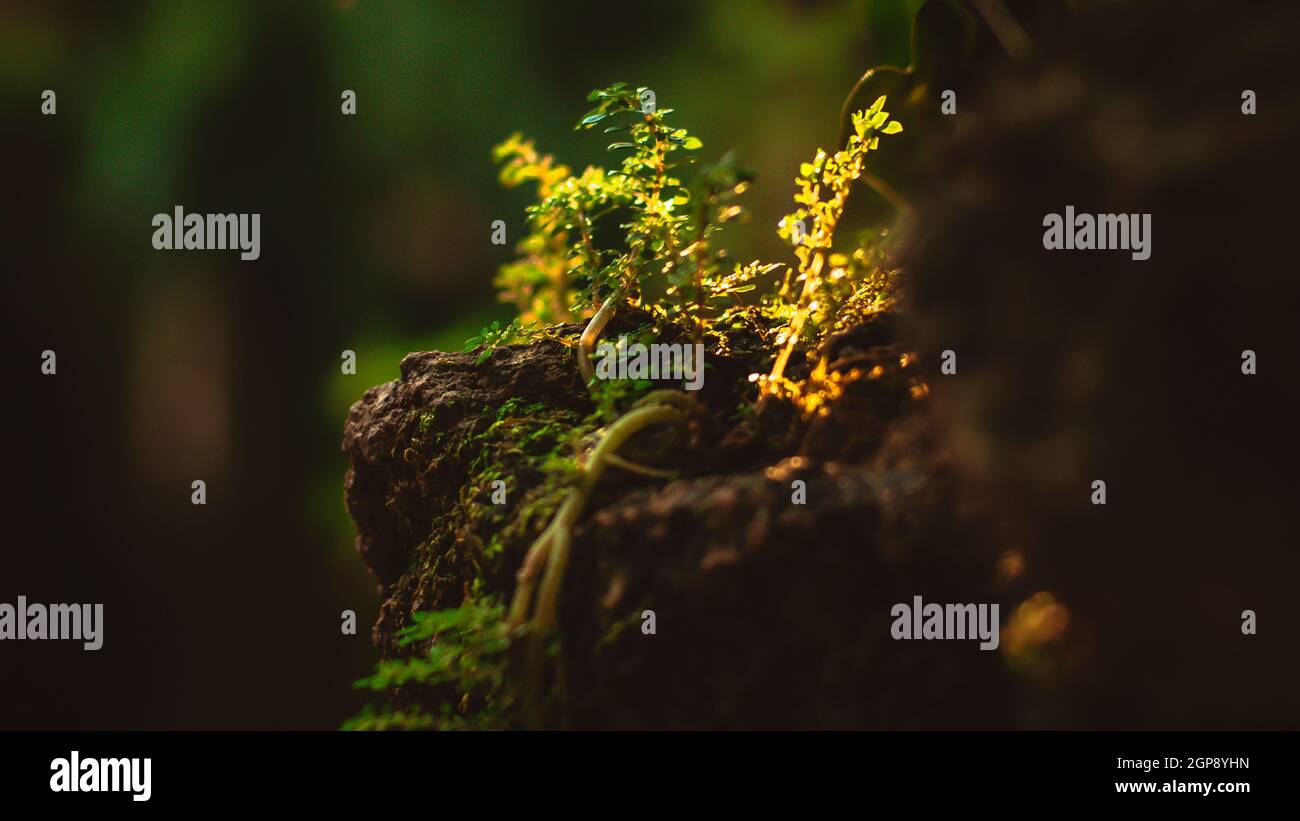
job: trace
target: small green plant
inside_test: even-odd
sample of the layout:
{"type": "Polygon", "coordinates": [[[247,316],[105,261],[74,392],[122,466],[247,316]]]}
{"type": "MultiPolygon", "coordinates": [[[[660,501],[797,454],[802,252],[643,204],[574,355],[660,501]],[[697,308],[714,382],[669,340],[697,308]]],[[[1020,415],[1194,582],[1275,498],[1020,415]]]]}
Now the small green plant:
{"type": "Polygon", "coordinates": [[[597,104],[575,126],[580,130],[601,129],[618,137],[606,149],[624,156],[614,171],[590,166],[577,176],[516,133],[495,148],[494,156],[502,166],[500,178],[508,187],[535,181],[539,200],[527,209],[529,233],[519,244],[520,259],[503,267],[496,278],[504,299],[515,302],[524,320],[587,317],[587,325],[577,342],[579,370],[588,383],[595,376],[590,354],[602,331],[621,305],[640,307],[663,321],[684,325],[699,340],[709,319],[752,284],[746,281],[764,270],[756,264],[720,275],[722,255],[713,250],[714,235],[727,223],[744,217],[744,209],[734,200],[748,188],[750,176],[730,154],[698,173],[689,186],[683,185],[679,170],[694,162],[702,141],[668,122],[672,109],[643,105],[645,90],[619,83],[590,93],[588,100],[597,104]],[[648,299],[643,296],[651,279],[660,298],[648,299]],[[604,237],[611,225],[617,226],[617,236],[604,237]]]}
{"type": "MultiPolygon", "coordinates": [[[[507,609],[470,602],[457,610],[415,614],[416,623],[402,634],[403,643],[429,642],[425,655],[385,663],[360,685],[380,690],[413,683],[442,689],[455,695],[441,717],[371,712],[356,719],[360,726],[453,726],[465,724],[467,705],[479,704],[496,716],[517,702],[502,676],[504,654],[515,637],[530,637],[524,706],[525,716],[538,716],[540,672],[548,635],[556,626],[559,595],[572,544],[572,533],[604,472],[611,467],[661,479],[673,471],[633,462],[618,453],[637,434],[652,427],[670,427],[682,438],[699,409],[688,393],[596,378],[591,354],[607,324],[621,308],[647,311],[656,330],[673,326],[685,336],[726,351],[728,329],[757,321],[759,334],[774,340],[774,364],[768,375],[754,374],[760,401],[777,398],[794,402],[806,414],[823,408],[841,392],[845,377],[829,371],[823,356],[802,381],[786,375],[792,352],[802,344],[811,353],[834,329],[888,305],[895,280],[882,251],[886,233],[865,234],[848,254],[833,251],[832,243],[852,185],[863,177],[867,155],[882,137],[903,129],[884,109],[885,97],[852,116],[854,132],[843,149],[832,154],[822,151],[798,169],[796,210],[782,221],[779,233],[791,243],[798,263],[731,263],[716,239],[726,224],[746,217],[738,199],[751,185],[751,176],[730,153],[682,183],[682,169],[694,162],[701,140],[667,121],[672,109],[644,104],[648,90],[617,83],[589,94],[594,106],[575,127],[617,135],[607,149],[623,157],[615,170],[589,166],[577,175],[516,133],[494,149],[503,185],[534,183],[537,200],[527,208],[528,232],[517,246],[518,258],[500,269],[496,281],[503,299],[515,303],[520,316],[504,328],[496,322],[466,343],[466,351],[481,347],[475,364],[484,364],[498,347],[513,339],[555,334],[556,323],[586,321],[574,345],[579,372],[591,391],[596,413],[588,421],[599,426],[590,449],[565,466],[564,496],[547,525],[528,548],[516,576],[515,596],[507,609]],[[776,293],[747,305],[745,296],[784,268],[784,282],[776,293]]],[[[742,416],[753,414],[753,405],[739,409],[742,416]]]]}
{"type": "Polygon", "coordinates": [[[531,325],[525,325],[521,319],[517,317],[502,328],[500,321],[493,321],[489,326],[481,328],[479,335],[471,338],[465,342],[461,352],[468,352],[481,347],[481,351],[475,361],[475,365],[481,365],[494,354],[497,348],[512,341],[529,338],[532,330],[531,325]]]}
{"type": "Polygon", "coordinates": [[[509,641],[502,618],[503,608],[488,601],[471,600],[459,608],[439,611],[423,611],[412,614],[413,623],[398,633],[398,646],[426,646],[423,653],[406,658],[380,662],[374,674],[355,683],[358,688],[389,692],[397,688],[423,688],[440,695],[441,715],[390,710],[377,712],[371,707],[344,725],[344,729],[482,729],[506,726],[516,701],[505,672],[509,641]]]}

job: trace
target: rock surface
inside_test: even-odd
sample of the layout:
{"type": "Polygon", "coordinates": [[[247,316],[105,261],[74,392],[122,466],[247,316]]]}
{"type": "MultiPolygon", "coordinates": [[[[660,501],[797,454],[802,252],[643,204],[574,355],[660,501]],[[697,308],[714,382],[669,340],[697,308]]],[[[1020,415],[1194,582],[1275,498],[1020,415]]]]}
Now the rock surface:
{"type": "MultiPolygon", "coordinates": [[[[949,601],[985,601],[996,595],[992,549],[958,521],[946,456],[909,386],[921,379],[897,342],[892,317],[873,317],[869,324],[842,334],[830,345],[838,368],[881,366],[887,376],[855,383],[827,414],[804,425],[779,408],[749,426],[728,418],[736,392],[753,391],[745,378],[761,361],[716,361],[712,378],[730,383],[702,401],[706,409],[691,442],[679,448],[680,479],[664,483],[610,470],[577,528],[560,611],[562,701],[549,723],[577,727],[912,727],[1003,726],[1009,721],[1007,676],[997,653],[890,639],[891,607],[918,594],[949,601]],[[656,634],[642,634],[642,613],[655,612],[656,634]],[[806,503],[795,503],[795,480],[805,482],[806,503]]],[[[388,597],[373,633],[386,658],[402,655],[392,638],[414,611],[458,606],[482,567],[482,544],[494,536],[490,524],[443,525],[461,514],[471,467],[449,442],[470,440],[490,425],[493,410],[512,398],[577,412],[590,410],[570,350],[555,341],[502,349],[480,366],[471,354],[419,353],[403,359],[401,380],[369,390],[349,414],[343,446],[351,461],[346,500],[359,529],[358,549],[388,597]]],[[[507,600],[526,541],[521,532],[506,545],[489,591],[507,600]]],[[[531,484],[525,480],[514,492],[526,500],[531,484]]]]}

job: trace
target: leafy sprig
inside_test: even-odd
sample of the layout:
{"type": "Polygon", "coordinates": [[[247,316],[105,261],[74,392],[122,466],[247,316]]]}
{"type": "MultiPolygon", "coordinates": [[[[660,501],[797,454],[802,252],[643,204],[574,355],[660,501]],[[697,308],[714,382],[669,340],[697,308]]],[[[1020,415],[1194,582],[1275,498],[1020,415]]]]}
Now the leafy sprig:
{"type": "Polygon", "coordinates": [[[481,328],[479,334],[466,340],[461,352],[469,352],[481,347],[481,351],[475,361],[475,365],[481,365],[494,354],[498,348],[510,342],[529,338],[536,329],[531,323],[525,323],[518,317],[503,327],[499,321],[494,321],[488,326],[481,328]]]}
{"type": "Polygon", "coordinates": [[[345,725],[345,729],[450,729],[495,727],[504,724],[515,699],[506,679],[505,668],[509,641],[504,622],[504,607],[487,601],[471,600],[459,608],[437,611],[420,611],[412,614],[412,624],[397,632],[398,646],[408,647],[428,642],[426,652],[409,657],[379,662],[374,674],[355,683],[356,688],[382,691],[411,686],[430,688],[444,696],[440,715],[386,711],[377,713],[371,707],[345,725]]]}
{"type": "Polygon", "coordinates": [[[760,389],[767,395],[790,395],[794,387],[784,377],[784,371],[809,318],[823,307],[820,300],[831,295],[826,283],[842,280],[851,273],[847,257],[835,257],[828,268],[834,236],[852,186],[864,173],[867,154],[878,147],[880,136],[900,133],[904,128],[883,109],[887,98],[879,96],[870,108],[852,115],[853,132],[844,149],[831,154],[819,149],[811,163],[802,163],[796,181],[795,210],[779,223],[779,234],[791,243],[799,263],[795,278],[787,281],[780,295],[787,303],[794,298],[794,310],[785,329],[776,338],[779,351],[770,374],[759,379],[760,389]]]}

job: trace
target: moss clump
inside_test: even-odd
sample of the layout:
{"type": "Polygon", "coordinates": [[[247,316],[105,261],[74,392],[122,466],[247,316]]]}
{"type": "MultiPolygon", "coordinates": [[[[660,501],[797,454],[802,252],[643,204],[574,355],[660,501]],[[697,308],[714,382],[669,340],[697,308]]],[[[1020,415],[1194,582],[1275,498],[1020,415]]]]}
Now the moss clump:
{"type": "Polygon", "coordinates": [[[402,691],[405,698],[417,698],[419,703],[438,703],[441,709],[433,715],[420,709],[368,708],[345,724],[343,729],[492,729],[507,726],[516,697],[507,677],[506,653],[509,643],[502,618],[503,608],[489,599],[471,600],[460,607],[436,612],[426,611],[412,614],[413,624],[398,633],[398,645],[419,650],[409,657],[381,662],[373,675],[358,682],[356,686],[384,692],[402,691]]]}
{"type": "Polygon", "coordinates": [[[386,646],[375,674],[356,683],[356,687],[388,693],[395,707],[369,708],[344,724],[344,729],[446,729],[508,726],[514,699],[499,691],[507,663],[500,598],[509,591],[525,546],[546,526],[576,479],[576,450],[584,436],[595,430],[595,417],[513,397],[498,406],[483,408],[483,430],[452,443],[436,431],[437,413],[420,413],[407,455],[430,464],[448,460],[465,465],[466,479],[453,506],[434,518],[428,537],[414,553],[411,570],[398,583],[399,598],[410,603],[410,626],[400,629],[386,646]],[[440,704],[440,710],[430,715],[413,705],[440,704]]]}

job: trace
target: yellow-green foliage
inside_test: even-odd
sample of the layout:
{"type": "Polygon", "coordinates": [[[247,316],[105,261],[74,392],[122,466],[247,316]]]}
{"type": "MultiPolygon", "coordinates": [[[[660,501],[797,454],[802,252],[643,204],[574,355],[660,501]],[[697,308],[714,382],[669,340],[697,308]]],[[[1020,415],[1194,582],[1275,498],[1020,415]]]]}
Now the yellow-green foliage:
{"type": "MultiPolygon", "coordinates": [[[[530,233],[518,245],[519,259],[503,266],[496,279],[503,298],[516,303],[523,321],[551,322],[589,317],[611,295],[680,325],[700,340],[713,322],[735,310],[740,295],[756,289],[771,274],[787,267],[784,263],[730,263],[714,237],[724,224],[747,216],[736,199],[750,187],[751,177],[729,152],[684,185],[678,174],[701,145],[698,139],[666,122],[673,109],[642,106],[643,89],[620,84],[593,91],[589,98],[597,105],[579,121],[577,128],[621,135],[608,149],[627,153],[616,171],[591,166],[576,175],[516,133],[495,149],[504,185],[536,182],[538,201],[527,209],[530,233]],[[655,301],[642,299],[643,284],[652,277],[662,277],[655,301]],[[621,236],[612,241],[600,234],[608,229],[612,214],[621,236]]],[[[851,113],[852,133],[843,149],[832,153],[819,149],[811,162],[800,164],[794,210],[779,223],[779,234],[792,244],[798,265],[788,270],[778,291],[765,297],[755,315],[774,330],[775,360],[770,373],[756,377],[761,394],[799,399],[800,386],[784,377],[789,358],[799,343],[817,344],[830,331],[887,303],[895,279],[880,250],[888,230],[861,233],[855,247],[836,253],[832,244],[852,186],[864,176],[868,153],[878,147],[881,136],[899,134],[904,127],[888,115],[882,95],[868,109],[851,113]]],[[[471,343],[491,342],[488,332],[471,343]]]]}
{"type": "MultiPolygon", "coordinates": [[[[770,374],[760,381],[762,390],[773,394],[792,393],[798,390],[784,378],[784,370],[810,316],[815,314],[825,319],[832,300],[838,295],[840,303],[851,299],[858,288],[872,284],[869,273],[861,268],[871,258],[866,248],[860,246],[853,258],[842,255],[832,256],[832,243],[852,185],[863,176],[867,153],[878,147],[880,135],[901,133],[903,127],[884,110],[885,96],[876,99],[870,109],[852,114],[853,133],[844,149],[831,154],[819,149],[811,163],[802,164],[796,182],[798,189],[794,199],[798,208],[780,222],[780,235],[791,242],[799,262],[794,284],[799,292],[786,328],[776,341],[780,349],[770,374]],[[834,286],[848,281],[850,288],[827,287],[828,282],[834,286]],[[858,267],[852,265],[854,258],[860,262],[858,267]]],[[[785,304],[790,304],[794,289],[788,279],[781,295],[785,304]]]]}
{"type": "Polygon", "coordinates": [[[701,140],[667,122],[672,109],[643,105],[641,96],[646,90],[619,83],[588,95],[595,107],[579,121],[577,128],[617,135],[607,150],[625,155],[614,171],[592,166],[575,175],[516,133],[494,149],[505,186],[536,182],[538,201],[527,209],[529,233],[518,245],[519,258],[501,268],[496,281],[503,298],[516,304],[524,321],[555,322],[590,316],[608,295],[617,294],[629,303],[658,313],[671,321],[701,323],[713,299],[728,299],[745,290],[754,268],[719,274],[721,256],[714,251],[711,240],[723,224],[741,218],[744,212],[733,200],[747,188],[750,175],[729,155],[695,175],[691,186],[683,185],[679,170],[692,163],[701,140]],[[666,295],[653,303],[642,300],[642,285],[652,277],[662,278],[655,290],[666,295]]]}

